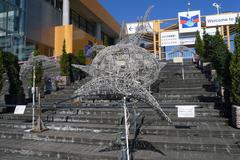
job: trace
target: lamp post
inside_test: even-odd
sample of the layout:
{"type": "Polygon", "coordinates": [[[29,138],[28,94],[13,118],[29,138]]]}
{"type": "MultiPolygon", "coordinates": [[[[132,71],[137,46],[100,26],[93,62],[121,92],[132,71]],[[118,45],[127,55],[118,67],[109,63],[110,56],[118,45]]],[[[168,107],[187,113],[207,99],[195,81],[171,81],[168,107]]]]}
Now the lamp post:
{"type": "Polygon", "coordinates": [[[35,93],[36,89],[35,84],[36,75],[35,74],[35,64],[33,67],[33,79],[32,94],[32,130],[34,130],[35,126],[35,93]]]}
{"type": "Polygon", "coordinates": [[[216,3],[214,3],[211,5],[217,9],[217,14],[220,14],[221,5],[216,3]]]}

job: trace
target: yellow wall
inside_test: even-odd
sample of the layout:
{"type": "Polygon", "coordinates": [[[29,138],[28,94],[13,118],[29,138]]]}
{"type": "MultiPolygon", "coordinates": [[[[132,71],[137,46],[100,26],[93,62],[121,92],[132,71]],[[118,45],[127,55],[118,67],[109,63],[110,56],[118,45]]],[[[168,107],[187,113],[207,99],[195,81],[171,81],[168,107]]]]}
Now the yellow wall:
{"type": "Polygon", "coordinates": [[[60,56],[62,53],[62,49],[64,38],[66,42],[66,49],[67,53],[72,53],[76,54],[80,49],[84,49],[84,46],[88,44],[88,41],[92,41],[93,43],[102,44],[102,41],[97,40],[92,36],[76,27],[72,25],[66,25],[62,26],[59,26],[55,27],[55,39],[54,43],[55,45],[54,56],[60,56]]]}

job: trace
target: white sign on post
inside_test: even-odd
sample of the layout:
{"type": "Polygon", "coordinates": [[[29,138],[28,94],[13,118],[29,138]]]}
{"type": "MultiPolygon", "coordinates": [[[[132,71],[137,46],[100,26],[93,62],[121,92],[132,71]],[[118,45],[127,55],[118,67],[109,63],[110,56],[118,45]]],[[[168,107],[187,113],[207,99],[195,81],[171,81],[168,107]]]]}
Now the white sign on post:
{"type": "Polygon", "coordinates": [[[232,25],[236,23],[237,14],[218,14],[220,15],[216,15],[206,16],[206,25],[207,27],[212,26],[230,25],[232,25]]]}
{"type": "Polygon", "coordinates": [[[197,106],[193,105],[176,105],[176,106],[178,109],[178,118],[194,118],[195,116],[195,107],[197,106]]]}
{"type": "Polygon", "coordinates": [[[147,32],[151,32],[152,34],[153,30],[153,22],[151,21],[147,22],[142,23],[144,24],[140,23],[136,23],[138,22],[132,23],[128,23],[126,24],[127,28],[127,33],[130,34],[135,34],[138,30],[142,30],[143,29],[138,27],[146,27],[145,30],[147,32]]]}
{"type": "Polygon", "coordinates": [[[26,107],[26,105],[17,105],[15,109],[14,114],[24,114],[26,107]]]}

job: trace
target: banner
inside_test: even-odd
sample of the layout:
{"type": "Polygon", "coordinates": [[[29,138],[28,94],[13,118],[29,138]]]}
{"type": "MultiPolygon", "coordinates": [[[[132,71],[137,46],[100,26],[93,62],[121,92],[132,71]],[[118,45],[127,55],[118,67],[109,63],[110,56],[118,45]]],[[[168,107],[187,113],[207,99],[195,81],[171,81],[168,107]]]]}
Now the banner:
{"type": "MultiPolygon", "coordinates": [[[[196,37],[195,33],[183,34],[179,34],[179,32],[177,31],[169,31],[165,32],[161,32],[161,46],[168,46],[185,45],[191,45],[195,44],[195,41],[196,37]]],[[[207,28],[206,27],[205,32],[210,35],[215,35],[217,30],[215,29],[217,28],[207,28]]],[[[200,31],[201,38],[203,36],[204,32],[204,31],[202,28],[200,31]]]]}
{"type": "Polygon", "coordinates": [[[196,32],[197,30],[201,30],[201,18],[200,11],[190,11],[188,12],[179,12],[178,14],[179,28],[179,32],[182,33],[196,32]]]}
{"type": "Polygon", "coordinates": [[[217,26],[228,25],[232,25],[236,23],[237,14],[218,14],[220,15],[216,15],[206,16],[206,25],[207,27],[212,26],[217,26]]]}

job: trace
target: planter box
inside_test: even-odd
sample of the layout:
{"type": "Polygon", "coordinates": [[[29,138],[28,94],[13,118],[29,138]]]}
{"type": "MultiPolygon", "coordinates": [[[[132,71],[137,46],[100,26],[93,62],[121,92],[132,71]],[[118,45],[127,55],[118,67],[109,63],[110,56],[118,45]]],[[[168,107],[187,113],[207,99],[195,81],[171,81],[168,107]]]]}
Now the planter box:
{"type": "Polygon", "coordinates": [[[232,107],[232,122],[234,127],[239,128],[240,128],[240,106],[234,105],[232,107]]]}
{"type": "Polygon", "coordinates": [[[59,76],[58,78],[57,87],[61,89],[62,88],[63,88],[68,85],[70,85],[70,77],[66,76],[59,76]]]}

